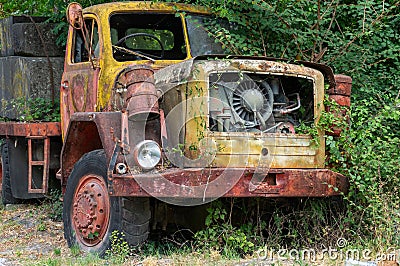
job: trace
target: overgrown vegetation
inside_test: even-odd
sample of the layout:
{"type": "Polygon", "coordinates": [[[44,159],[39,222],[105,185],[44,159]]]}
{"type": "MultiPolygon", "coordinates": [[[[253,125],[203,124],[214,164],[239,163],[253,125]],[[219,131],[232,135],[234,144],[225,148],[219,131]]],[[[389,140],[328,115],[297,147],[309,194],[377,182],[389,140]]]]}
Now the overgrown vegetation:
{"type": "Polygon", "coordinates": [[[10,113],[11,116],[15,116],[15,119],[18,121],[28,122],[33,121],[42,121],[55,122],[60,121],[60,104],[58,100],[53,103],[50,99],[40,98],[27,98],[21,97],[13,99],[9,102],[3,102],[2,105],[3,113],[10,113]]]}
{"type": "Polygon", "coordinates": [[[106,257],[112,261],[113,263],[117,263],[121,264],[125,262],[128,256],[131,255],[131,248],[130,248],[128,243],[124,240],[125,234],[117,231],[113,231],[111,235],[111,247],[106,253],[106,257]]]}
{"type": "MultiPolygon", "coordinates": [[[[400,245],[399,225],[400,221],[400,197],[398,185],[400,180],[400,41],[400,1],[393,0],[341,1],[337,0],[325,1],[320,0],[308,1],[289,0],[281,1],[251,0],[246,1],[230,0],[223,1],[211,0],[187,0],[186,2],[207,6],[219,15],[236,24],[235,28],[227,29],[213,23],[211,33],[221,42],[228,51],[237,54],[279,57],[325,63],[333,67],[335,72],[350,75],[353,79],[351,118],[351,127],[340,138],[326,137],[326,145],[329,150],[329,164],[336,170],[350,177],[350,192],[345,198],[344,207],[335,220],[329,220],[332,209],[324,200],[307,200],[301,204],[299,209],[276,209],[269,215],[271,222],[267,225],[259,223],[261,230],[256,230],[258,239],[250,237],[254,229],[239,227],[226,220],[230,213],[221,207],[210,208],[210,216],[207,230],[200,232],[196,235],[199,248],[227,248],[241,254],[254,250],[253,244],[257,246],[269,243],[294,247],[303,246],[328,245],[333,236],[344,236],[351,245],[384,249],[388,247],[400,245]],[[300,235],[302,240],[295,241],[300,235]]],[[[54,20],[60,21],[57,31],[67,24],[63,19],[66,4],[60,0],[39,1],[13,1],[3,4],[0,17],[15,13],[28,13],[34,15],[51,15],[54,20]]],[[[84,6],[105,1],[81,1],[84,6]]]]}
{"type": "Polygon", "coordinates": [[[48,217],[54,221],[62,222],[62,211],[63,207],[61,199],[62,197],[61,190],[56,189],[52,189],[50,192],[48,197],[43,200],[43,207],[48,214],[48,217]]]}
{"type": "Polygon", "coordinates": [[[216,250],[226,257],[231,258],[243,257],[256,254],[263,248],[276,251],[283,248],[300,250],[306,248],[320,250],[328,246],[336,248],[336,241],[347,236],[346,231],[346,214],[344,206],[344,201],[340,198],[332,198],[328,199],[287,199],[281,200],[253,199],[219,200],[212,203],[206,222],[206,228],[196,233],[194,237],[195,248],[203,251],[216,250]]]}
{"type": "Polygon", "coordinates": [[[260,244],[258,240],[261,235],[257,234],[258,229],[254,223],[254,225],[249,223],[243,224],[238,227],[235,227],[232,222],[232,212],[228,216],[228,212],[222,205],[222,201],[215,201],[212,207],[208,208],[209,215],[207,217],[205,223],[206,229],[199,231],[194,235],[196,248],[206,251],[211,250],[215,250],[219,251],[224,255],[229,257],[236,256],[240,254],[251,254],[254,250],[255,244],[260,244]]]}

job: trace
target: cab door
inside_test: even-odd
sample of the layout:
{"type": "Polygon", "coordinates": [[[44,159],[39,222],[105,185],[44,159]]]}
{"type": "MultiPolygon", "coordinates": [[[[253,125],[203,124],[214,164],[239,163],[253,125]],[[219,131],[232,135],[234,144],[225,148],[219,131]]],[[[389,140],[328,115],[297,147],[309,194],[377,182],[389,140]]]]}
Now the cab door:
{"type": "Polygon", "coordinates": [[[60,94],[62,133],[64,137],[68,127],[71,116],[77,112],[91,112],[95,111],[98,86],[98,80],[100,69],[99,62],[101,47],[98,24],[95,16],[88,15],[82,18],[80,24],[76,23],[70,25],[68,35],[66,56],[65,61],[60,94]]]}

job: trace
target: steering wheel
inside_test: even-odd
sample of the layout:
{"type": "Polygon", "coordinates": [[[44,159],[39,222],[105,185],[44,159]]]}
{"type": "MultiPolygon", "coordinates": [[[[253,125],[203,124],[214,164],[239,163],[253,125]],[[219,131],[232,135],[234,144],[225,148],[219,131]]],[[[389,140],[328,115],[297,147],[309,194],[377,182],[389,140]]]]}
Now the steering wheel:
{"type": "MultiPolygon", "coordinates": [[[[157,41],[160,46],[161,49],[160,56],[149,54],[142,52],[143,51],[132,50],[133,52],[143,56],[144,57],[149,57],[155,59],[162,59],[164,56],[164,52],[165,50],[161,41],[158,37],[152,34],[144,33],[134,33],[123,37],[124,38],[119,39],[115,44],[115,46],[118,46],[125,42],[128,38],[130,38],[140,36],[145,36],[153,39],[157,41]]],[[[130,50],[132,49],[127,48],[130,50]]]]}

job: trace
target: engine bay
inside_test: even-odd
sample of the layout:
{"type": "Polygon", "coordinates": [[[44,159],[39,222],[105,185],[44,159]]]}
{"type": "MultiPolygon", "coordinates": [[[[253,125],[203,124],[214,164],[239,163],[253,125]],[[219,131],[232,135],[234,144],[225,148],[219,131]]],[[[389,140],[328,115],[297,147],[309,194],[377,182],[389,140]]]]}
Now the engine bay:
{"type": "Polygon", "coordinates": [[[211,73],[209,77],[209,127],[211,131],[218,132],[253,132],[295,134],[296,128],[300,123],[309,124],[314,123],[314,83],[313,79],[303,76],[295,76],[267,74],[260,74],[237,72],[225,72],[223,73],[211,73]]]}

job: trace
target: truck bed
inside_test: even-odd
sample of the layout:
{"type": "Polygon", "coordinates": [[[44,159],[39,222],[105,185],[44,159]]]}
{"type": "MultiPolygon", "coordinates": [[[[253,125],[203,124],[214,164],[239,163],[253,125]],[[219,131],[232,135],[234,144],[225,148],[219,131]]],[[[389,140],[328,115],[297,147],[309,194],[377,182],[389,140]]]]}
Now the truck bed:
{"type": "Polygon", "coordinates": [[[24,122],[0,122],[0,136],[13,136],[30,137],[61,136],[61,126],[60,122],[32,122],[28,123],[24,122]]]}

